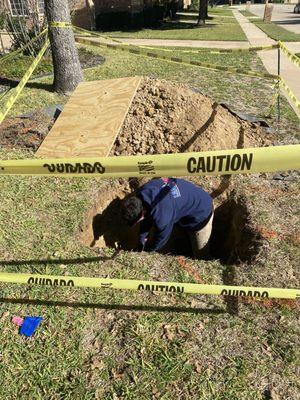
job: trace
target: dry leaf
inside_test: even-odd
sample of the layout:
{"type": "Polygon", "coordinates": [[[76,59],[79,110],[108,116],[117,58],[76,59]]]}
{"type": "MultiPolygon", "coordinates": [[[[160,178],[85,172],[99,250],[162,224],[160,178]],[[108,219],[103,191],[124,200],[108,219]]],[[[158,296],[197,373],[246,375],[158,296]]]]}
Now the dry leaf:
{"type": "Polygon", "coordinates": [[[145,352],[146,348],[144,346],[142,349],[141,347],[140,354],[142,356],[143,356],[145,352]]]}
{"type": "Polygon", "coordinates": [[[124,375],[124,372],[120,371],[120,370],[118,371],[114,369],[112,369],[112,374],[115,379],[122,379],[124,375]]]}
{"type": "Polygon", "coordinates": [[[272,354],[272,350],[268,344],[266,342],[262,342],[262,349],[263,353],[269,356],[273,355],[272,354]]]}
{"type": "Polygon", "coordinates": [[[202,365],[197,361],[195,361],[194,367],[195,365],[195,370],[197,373],[201,373],[202,369],[202,365]]]}
{"type": "Polygon", "coordinates": [[[177,333],[180,338],[184,338],[188,335],[187,334],[186,332],[182,331],[177,328],[177,333]]]}
{"type": "Polygon", "coordinates": [[[4,311],[6,312],[2,312],[4,313],[2,314],[0,319],[3,320],[9,316],[10,314],[10,312],[8,311],[4,311]]]}
{"type": "Polygon", "coordinates": [[[169,340],[173,340],[175,335],[174,336],[174,332],[172,332],[171,327],[172,329],[171,325],[167,325],[169,324],[163,326],[163,333],[162,338],[169,340]]]}
{"type": "Polygon", "coordinates": [[[159,390],[155,387],[152,389],[152,393],[153,397],[157,398],[161,395],[160,394],[159,390]]]}
{"type": "Polygon", "coordinates": [[[281,400],[278,394],[276,393],[274,388],[270,389],[270,398],[273,400],[281,400]]]}
{"type": "Polygon", "coordinates": [[[191,302],[191,308],[196,308],[198,304],[198,301],[194,299],[192,299],[191,302]]]}
{"type": "Polygon", "coordinates": [[[92,361],[91,368],[92,370],[97,369],[101,369],[99,370],[103,369],[104,365],[103,361],[96,358],[93,358],[92,361]]]}
{"type": "Polygon", "coordinates": [[[199,323],[196,328],[196,331],[202,331],[204,329],[204,325],[201,323],[199,323]]]}

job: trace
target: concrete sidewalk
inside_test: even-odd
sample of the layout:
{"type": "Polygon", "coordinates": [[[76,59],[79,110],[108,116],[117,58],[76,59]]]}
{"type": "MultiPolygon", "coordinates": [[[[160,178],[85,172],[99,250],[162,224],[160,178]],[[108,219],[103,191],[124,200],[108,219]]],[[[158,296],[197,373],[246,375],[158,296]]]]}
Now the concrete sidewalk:
{"type": "Polygon", "coordinates": [[[238,11],[233,9],[233,13],[236,19],[240,25],[246,36],[251,46],[271,45],[277,43],[273,39],[269,38],[263,31],[258,28],[238,11]]]}
{"type": "MultiPolygon", "coordinates": [[[[251,46],[259,46],[267,44],[274,44],[277,42],[268,37],[268,36],[252,23],[238,11],[234,10],[233,12],[236,18],[248,39],[251,46]]],[[[280,55],[280,74],[284,79],[296,97],[300,100],[300,68],[293,64],[281,50],[280,55]]],[[[272,74],[278,74],[278,49],[274,50],[264,51],[257,52],[262,61],[267,71],[272,74]]],[[[285,43],[291,52],[300,52],[300,42],[295,42],[291,43],[285,43]]],[[[300,111],[289,98],[285,92],[284,93],[295,112],[300,118],[300,111]]]]}

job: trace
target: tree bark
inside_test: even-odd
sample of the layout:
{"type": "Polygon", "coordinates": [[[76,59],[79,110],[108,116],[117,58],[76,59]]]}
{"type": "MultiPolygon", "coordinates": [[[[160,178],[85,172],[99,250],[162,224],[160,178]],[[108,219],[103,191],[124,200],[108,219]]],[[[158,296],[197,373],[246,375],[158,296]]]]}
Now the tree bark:
{"type": "Polygon", "coordinates": [[[73,33],[72,28],[65,28],[51,27],[49,22],[66,22],[71,23],[70,13],[67,0],[45,0],[45,9],[49,27],[49,35],[51,46],[54,71],[54,90],[59,93],[68,95],[76,88],[79,82],[83,81],[83,75],[80,63],[73,33]]]}
{"type": "Polygon", "coordinates": [[[200,26],[205,25],[206,13],[206,6],[207,0],[199,0],[199,12],[198,17],[197,26],[200,26]]]}

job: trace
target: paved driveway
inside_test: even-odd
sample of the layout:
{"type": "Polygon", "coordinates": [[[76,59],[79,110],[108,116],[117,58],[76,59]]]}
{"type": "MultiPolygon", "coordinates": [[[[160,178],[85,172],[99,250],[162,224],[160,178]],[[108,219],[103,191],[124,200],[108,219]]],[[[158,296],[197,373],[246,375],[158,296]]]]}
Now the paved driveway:
{"type": "MultiPolygon", "coordinates": [[[[295,5],[283,4],[273,4],[274,6],[272,18],[272,22],[276,23],[284,28],[300,35],[300,14],[294,14],[293,11],[295,5]]],[[[265,5],[263,4],[254,4],[250,6],[250,11],[258,16],[263,17],[265,5]]]]}

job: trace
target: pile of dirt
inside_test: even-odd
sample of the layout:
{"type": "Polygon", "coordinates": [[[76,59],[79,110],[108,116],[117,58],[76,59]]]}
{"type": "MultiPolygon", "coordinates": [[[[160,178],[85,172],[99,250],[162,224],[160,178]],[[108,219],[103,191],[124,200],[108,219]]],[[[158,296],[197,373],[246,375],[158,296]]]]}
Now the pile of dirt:
{"type": "MultiPolygon", "coordinates": [[[[143,78],[126,117],[120,132],[111,151],[111,155],[156,154],[225,149],[270,145],[270,135],[259,124],[251,123],[244,121],[221,105],[212,101],[209,97],[191,90],[187,85],[149,78],[143,78]]],[[[38,110],[26,117],[22,116],[5,120],[0,126],[0,145],[9,148],[28,148],[36,151],[48,133],[55,120],[42,110],[38,110]]]]}
{"type": "Polygon", "coordinates": [[[193,91],[187,85],[149,78],[144,78],[134,98],[119,135],[111,151],[111,155],[150,154],[173,153],[189,151],[199,151],[262,146],[270,143],[265,138],[266,132],[258,125],[244,121],[233,115],[224,107],[214,102],[209,98],[193,91]]]}
{"type": "MultiPolygon", "coordinates": [[[[121,130],[111,151],[111,155],[152,154],[225,149],[262,146],[270,143],[270,139],[266,139],[266,131],[259,125],[242,120],[227,109],[200,93],[195,92],[185,85],[144,77],[134,98],[121,130]]],[[[143,184],[150,178],[119,180],[113,188],[110,184],[96,196],[94,205],[87,213],[79,233],[80,243],[93,247],[119,247],[125,250],[133,250],[137,245],[139,227],[129,228],[125,225],[120,214],[121,200],[143,184]]],[[[234,263],[237,259],[250,261],[257,253],[260,246],[258,236],[252,229],[249,222],[250,218],[247,208],[240,200],[230,199],[231,188],[224,199],[218,199],[213,230],[214,256],[224,262],[229,260],[234,263]]],[[[191,256],[192,251],[187,234],[175,228],[164,251],[171,254],[191,256]]],[[[214,188],[207,188],[214,198],[219,197],[229,188],[229,180],[224,181],[216,179],[214,188]]]]}

